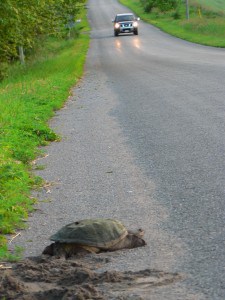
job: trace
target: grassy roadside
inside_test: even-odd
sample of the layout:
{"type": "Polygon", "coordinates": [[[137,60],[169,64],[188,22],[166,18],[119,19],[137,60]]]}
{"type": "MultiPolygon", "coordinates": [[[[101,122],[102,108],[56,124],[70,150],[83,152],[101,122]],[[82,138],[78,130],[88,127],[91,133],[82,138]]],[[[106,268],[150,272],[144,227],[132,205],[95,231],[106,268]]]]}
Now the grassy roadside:
{"type": "Polygon", "coordinates": [[[131,9],[143,20],[150,23],[168,33],[182,39],[192,42],[210,46],[219,47],[225,47],[225,16],[221,6],[221,10],[216,6],[214,11],[211,5],[210,8],[203,5],[197,1],[190,3],[190,19],[186,21],[186,12],[184,4],[180,5],[176,11],[172,11],[165,13],[161,13],[157,10],[153,10],[152,13],[145,13],[140,1],[141,0],[120,0],[121,3],[131,9]]]}
{"type": "Polygon", "coordinates": [[[31,197],[31,190],[39,186],[43,183],[41,178],[37,177],[32,173],[34,166],[31,162],[41,154],[39,147],[45,145],[51,141],[60,139],[49,127],[47,122],[54,114],[54,112],[62,107],[70,94],[71,87],[74,86],[83,73],[83,68],[89,44],[89,35],[84,32],[89,30],[85,12],[83,12],[82,21],[78,26],[82,29],[80,35],[74,39],[64,40],[50,39],[39,47],[34,58],[24,66],[12,66],[11,73],[7,79],[0,83],[0,260],[11,260],[15,259],[18,253],[8,253],[6,234],[14,234],[18,228],[24,228],[24,223],[36,200],[31,197]]]}

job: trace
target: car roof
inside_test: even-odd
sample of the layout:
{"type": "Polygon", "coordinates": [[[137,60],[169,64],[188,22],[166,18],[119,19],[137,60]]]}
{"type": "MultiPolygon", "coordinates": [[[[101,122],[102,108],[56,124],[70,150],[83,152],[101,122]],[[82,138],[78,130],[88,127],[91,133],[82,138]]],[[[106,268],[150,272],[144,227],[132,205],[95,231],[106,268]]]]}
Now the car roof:
{"type": "Polygon", "coordinates": [[[119,13],[121,14],[117,14],[116,16],[129,15],[133,15],[133,13],[119,13]]]}

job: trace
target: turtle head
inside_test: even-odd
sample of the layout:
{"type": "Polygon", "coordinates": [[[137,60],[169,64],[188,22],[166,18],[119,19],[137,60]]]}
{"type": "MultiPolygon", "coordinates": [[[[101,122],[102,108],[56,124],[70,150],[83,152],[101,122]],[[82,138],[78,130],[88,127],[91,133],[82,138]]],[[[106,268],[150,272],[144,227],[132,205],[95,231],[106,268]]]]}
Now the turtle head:
{"type": "Polygon", "coordinates": [[[142,238],[144,234],[144,231],[142,229],[138,229],[138,230],[134,232],[130,231],[128,233],[127,238],[129,242],[129,248],[133,248],[145,246],[146,244],[145,240],[142,238]]]}
{"type": "Polygon", "coordinates": [[[134,231],[132,230],[128,230],[128,233],[132,235],[134,235],[141,238],[142,237],[144,236],[144,230],[141,228],[138,229],[134,231]]]}

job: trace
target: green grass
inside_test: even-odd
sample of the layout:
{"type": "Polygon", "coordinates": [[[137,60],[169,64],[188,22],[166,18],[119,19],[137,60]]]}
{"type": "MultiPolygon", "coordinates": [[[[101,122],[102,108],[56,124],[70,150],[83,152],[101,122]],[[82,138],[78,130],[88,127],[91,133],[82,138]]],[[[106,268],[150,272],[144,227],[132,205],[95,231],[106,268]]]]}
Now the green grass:
{"type": "MultiPolygon", "coordinates": [[[[31,191],[43,183],[42,179],[33,175],[33,166],[32,161],[42,153],[38,146],[43,146],[60,138],[48,127],[48,121],[54,114],[54,112],[62,107],[70,94],[70,90],[82,75],[84,64],[89,43],[89,35],[81,33],[77,38],[68,40],[59,40],[52,38],[42,42],[42,44],[31,57],[25,66],[15,65],[11,68],[9,77],[0,84],[0,260],[18,258],[17,253],[13,254],[8,252],[6,234],[12,234],[19,228],[24,228],[24,221],[28,216],[29,212],[32,211],[35,200],[31,196],[31,191]]],[[[82,31],[88,31],[88,26],[87,21],[84,14],[82,20],[79,26],[82,31]]]]}
{"type": "Polygon", "coordinates": [[[223,9],[225,6],[222,2],[216,1],[214,6],[213,4],[214,2],[209,0],[207,1],[210,6],[200,5],[199,4],[201,0],[196,0],[190,3],[190,19],[186,21],[185,12],[185,8],[184,4],[179,7],[176,11],[171,11],[166,13],[162,13],[154,9],[151,13],[145,13],[141,5],[139,0],[120,0],[121,3],[130,8],[143,20],[150,23],[166,32],[175,36],[192,42],[210,46],[221,47],[225,47],[225,15],[223,9]],[[176,18],[178,15],[178,19],[176,18]]]}

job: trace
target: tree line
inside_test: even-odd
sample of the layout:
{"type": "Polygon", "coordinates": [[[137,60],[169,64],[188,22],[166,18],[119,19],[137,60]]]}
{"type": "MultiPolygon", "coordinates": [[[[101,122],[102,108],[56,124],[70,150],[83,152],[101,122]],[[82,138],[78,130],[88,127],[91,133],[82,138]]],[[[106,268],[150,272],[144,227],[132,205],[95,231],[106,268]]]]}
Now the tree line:
{"type": "Polygon", "coordinates": [[[69,27],[75,20],[75,18],[81,6],[86,0],[1,0],[0,3],[0,80],[4,75],[4,70],[9,62],[20,59],[23,62],[24,49],[28,50],[33,48],[40,38],[47,35],[58,36],[65,34],[65,29],[69,27]]]}

